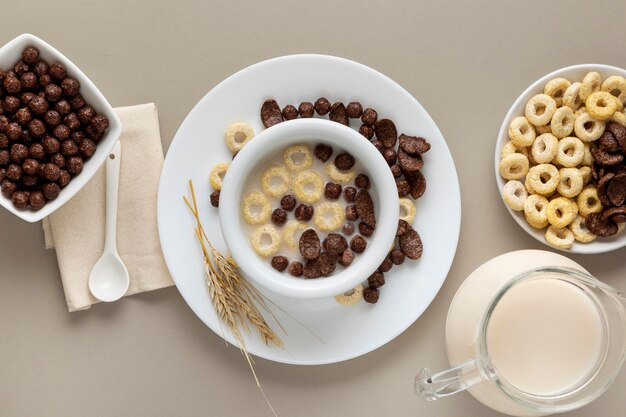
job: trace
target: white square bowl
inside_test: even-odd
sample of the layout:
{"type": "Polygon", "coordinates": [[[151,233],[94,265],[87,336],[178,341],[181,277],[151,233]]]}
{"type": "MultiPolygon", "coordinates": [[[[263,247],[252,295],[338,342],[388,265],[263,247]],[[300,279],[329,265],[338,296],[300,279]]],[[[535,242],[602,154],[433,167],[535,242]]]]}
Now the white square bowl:
{"type": "Polygon", "coordinates": [[[31,34],[22,34],[0,48],[0,68],[8,69],[13,67],[21,58],[22,50],[31,45],[40,51],[40,58],[51,64],[60,63],[64,65],[68,75],[80,81],[80,93],[88,104],[98,113],[107,117],[109,121],[109,127],[97,145],[97,149],[93,156],[85,162],[82,172],[72,179],[55,200],[49,201],[42,209],[35,211],[29,208],[25,209],[17,209],[10,199],[0,194],[0,204],[18,217],[29,222],[36,222],[51,214],[72,198],[93,176],[104,162],[121,134],[122,126],[119,119],[106,99],[98,89],[80,69],[56,49],[44,41],[31,34]]]}

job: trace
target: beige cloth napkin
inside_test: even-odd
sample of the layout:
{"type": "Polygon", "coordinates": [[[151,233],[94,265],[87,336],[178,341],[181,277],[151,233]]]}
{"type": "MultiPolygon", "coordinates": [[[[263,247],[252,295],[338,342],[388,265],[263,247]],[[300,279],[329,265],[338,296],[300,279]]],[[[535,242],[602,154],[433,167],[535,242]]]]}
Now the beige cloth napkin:
{"type": "MultiPolygon", "coordinates": [[[[173,285],[161,251],[157,227],[157,194],[159,178],[163,162],[163,154],[156,105],[150,104],[116,108],[115,111],[121,120],[123,127],[120,139],[122,146],[117,223],[117,245],[119,253],[126,265],[130,276],[130,286],[127,295],[153,290],[173,285]]],[[[43,221],[45,244],[47,249],[55,248],[69,311],[83,310],[98,302],[90,293],[88,287],[89,273],[103,251],[105,231],[105,170],[104,164],[87,185],[75,196],[62,207],[43,221]]]]}

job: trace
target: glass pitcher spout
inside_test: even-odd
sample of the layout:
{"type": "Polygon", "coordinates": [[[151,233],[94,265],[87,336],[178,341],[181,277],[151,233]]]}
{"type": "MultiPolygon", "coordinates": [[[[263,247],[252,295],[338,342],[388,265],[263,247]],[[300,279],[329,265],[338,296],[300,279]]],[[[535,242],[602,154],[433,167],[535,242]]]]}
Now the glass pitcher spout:
{"type": "Polygon", "coordinates": [[[415,393],[428,401],[432,401],[449,396],[464,390],[479,382],[493,378],[493,374],[488,374],[480,364],[478,359],[471,359],[447,370],[434,374],[427,368],[423,368],[415,378],[415,393]]]}

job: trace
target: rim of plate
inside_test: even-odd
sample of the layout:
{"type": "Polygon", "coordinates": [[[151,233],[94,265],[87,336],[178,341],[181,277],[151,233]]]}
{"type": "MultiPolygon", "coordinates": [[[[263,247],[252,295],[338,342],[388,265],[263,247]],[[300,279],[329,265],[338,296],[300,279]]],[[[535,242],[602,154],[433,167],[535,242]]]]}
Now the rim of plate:
{"type": "MultiPolygon", "coordinates": [[[[200,108],[223,88],[234,79],[255,71],[259,68],[281,62],[303,59],[318,59],[350,65],[361,71],[367,72],[386,81],[415,104],[431,123],[435,131],[441,138],[441,144],[447,152],[443,155],[449,160],[451,173],[454,178],[454,188],[450,194],[454,200],[453,204],[457,209],[454,217],[448,219],[448,224],[454,225],[453,248],[450,258],[443,264],[445,273],[435,292],[421,308],[415,310],[406,326],[400,326],[397,331],[381,339],[381,342],[363,349],[355,349],[348,354],[340,355],[328,360],[318,360],[306,361],[289,358],[275,358],[262,352],[249,350],[249,354],[274,362],[295,365],[319,365],[342,362],[367,354],[387,344],[408,329],[423,313],[431,304],[441,289],[446,279],[456,255],[460,234],[462,208],[461,203],[461,193],[456,166],[448,145],[441,131],[430,115],[417,99],[398,83],[384,74],[364,64],[344,58],[329,55],[303,53],[305,54],[291,54],[272,58],[255,63],[236,72],[220,82],[210,90],[198,101],[187,115],[179,127],[168,149],[167,155],[181,145],[176,139],[200,108]]],[[[219,328],[219,324],[214,328],[181,293],[181,295],[189,307],[199,319],[217,335],[233,345],[238,346],[230,331],[219,328]]],[[[157,224],[159,231],[164,225],[165,217],[163,212],[164,204],[159,196],[166,168],[169,163],[166,154],[159,183],[159,192],[157,196],[157,224]]],[[[166,264],[174,282],[178,288],[177,278],[172,272],[171,262],[163,251],[166,264]]]]}
{"type": "MultiPolygon", "coordinates": [[[[513,117],[524,114],[517,110],[521,103],[526,101],[534,94],[539,94],[539,88],[542,92],[546,82],[553,78],[560,77],[568,78],[566,73],[597,71],[616,73],[626,77],[626,70],[619,67],[603,64],[577,64],[555,70],[537,79],[518,96],[507,112],[500,127],[495,146],[494,161],[496,184],[500,197],[506,181],[499,174],[500,153],[504,145],[508,140],[508,127],[513,117]]],[[[626,232],[622,232],[619,236],[599,241],[595,240],[587,244],[577,242],[569,249],[556,248],[548,244],[544,237],[544,229],[534,229],[524,220],[523,216],[506,205],[501,197],[500,200],[516,223],[528,234],[551,249],[569,253],[586,254],[596,254],[610,252],[626,246],[626,232]]]]}

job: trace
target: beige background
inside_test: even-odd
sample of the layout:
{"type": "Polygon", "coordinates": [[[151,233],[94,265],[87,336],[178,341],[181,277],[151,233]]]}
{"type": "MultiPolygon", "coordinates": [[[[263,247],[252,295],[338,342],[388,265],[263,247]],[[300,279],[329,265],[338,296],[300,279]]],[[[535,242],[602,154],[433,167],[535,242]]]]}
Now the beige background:
{"type": "MultiPolygon", "coordinates": [[[[281,416],[497,416],[465,394],[436,403],[424,403],[412,394],[413,375],[425,364],[437,369],[446,365],[443,336],[446,310],[459,284],[478,264],[505,251],[523,248],[544,248],[515,225],[499,200],[493,174],[493,148],[497,130],[510,104],[527,85],[553,69],[577,63],[596,62],[626,67],[626,2],[578,1],[478,1],[451,3],[411,0],[394,2],[346,1],[283,1],[178,1],[156,8],[151,0],[80,1],[55,1],[4,1],[1,9],[0,45],[23,32],[33,32],[61,50],[89,75],[114,106],[155,101],[159,109],[163,141],[166,149],[184,117],[204,94],[231,73],[263,59],[298,52],[328,53],[353,59],[386,73],[419,99],[442,130],[456,160],[463,196],[463,225],[456,260],[444,287],[430,308],[410,329],[386,346],[363,357],[340,364],[312,367],[289,366],[257,360],[257,369],[267,393],[281,416]]],[[[27,224],[0,210],[0,416],[270,416],[241,356],[199,321],[173,288],[135,296],[110,305],[100,305],[87,312],[67,313],[54,253],[44,250],[40,224],[27,224]]],[[[610,254],[573,257],[598,277],[626,291],[625,249],[610,254]]],[[[615,384],[599,401],[569,416],[623,417],[626,413],[626,372],[622,372],[615,384]]]]}

